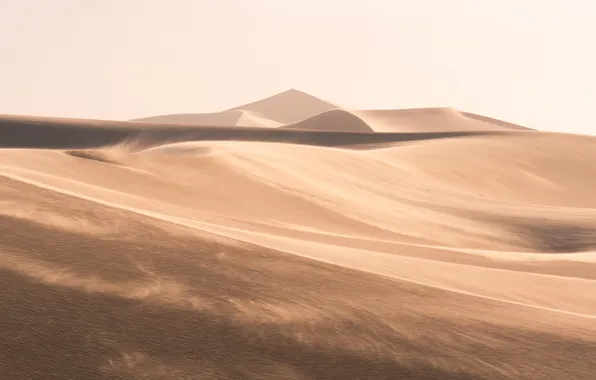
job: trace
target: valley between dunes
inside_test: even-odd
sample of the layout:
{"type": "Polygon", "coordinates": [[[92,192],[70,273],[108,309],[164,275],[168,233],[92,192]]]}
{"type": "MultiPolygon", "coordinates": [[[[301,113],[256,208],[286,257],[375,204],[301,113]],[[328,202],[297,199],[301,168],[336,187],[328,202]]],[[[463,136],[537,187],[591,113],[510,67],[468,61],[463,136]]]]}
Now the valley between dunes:
{"type": "Polygon", "coordinates": [[[425,379],[595,379],[596,362],[596,137],[543,132],[450,108],[391,110],[348,110],[294,89],[219,113],[154,116],[130,121],[81,120],[9,115],[0,116],[0,379],[425,379]]]}

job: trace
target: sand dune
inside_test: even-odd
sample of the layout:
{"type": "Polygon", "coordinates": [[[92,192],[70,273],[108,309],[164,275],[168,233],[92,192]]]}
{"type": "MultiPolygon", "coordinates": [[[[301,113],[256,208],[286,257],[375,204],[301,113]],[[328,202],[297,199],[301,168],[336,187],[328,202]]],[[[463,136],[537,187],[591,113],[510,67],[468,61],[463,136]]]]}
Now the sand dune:
{"type": "Polygon", "coordinates": [[[296,123],[279,126],[279,128],[301,129],[305,130],[367,132],[406,133],[474,132],[487,131],[533,131],[528,128],[490,118],[463,112],[450,108],[431,108],[396,110],[349,110],[337,108],[311,117],[296,123]]]}
{"type": "Polygon", "coordinates": [[[451,109],[348,111],[295,90],[237,108],[243,112],[179,116],[127,122],[0,116],[0,260],[1,280],[0,375],[8,379],[576,379],[591,380],[596,370],[596,197],[595,137],[539,132],[451,109]],[[233,119],[240,114],[259,116],[245,123],[233,119]],[[259,125],[264,118],[284,125],[259,125]]]}
{"type": "Polygon", "coordinates": [[[387,110],[351,110],[343,108],[299,91],[292,89],[261,100],[218,113],[165,115],[134,119],[136,121],[169,124],[204,126],[240,126],[329,131],[418,133],[425,132],[504,131],[519,130],[531,131],[532,129],[503,121],[450,108],[430,108],[387,110]]]}
{"type": "MultiPolygon", "coordinates": [[[[297,123],[326,112],[335,110],[337,106],[297,90],[292,89],[267,98],[236,107],[232,109],[214,113],[164,115],[134,119],[133,121],[138,121],[168,124],[198,125],[211,126],[237,126],[260,127],[277,127],[297,123]]],[[[333,118],[324,120],[334,122],[333,118]]]]}
{"type": "Polygon", "coordinates": [[[449,131],[512,130],[531,130],[531,129],[502,121],[482,116],[460,111],[452,108],[422,108],[418,109],[390,110],[375,110],[353,111],[353,113],[368,124],[377,132],[420,132],[424,131],[429,132],[449,131]]]}
{"type": "Polygon", "coordinates": [[[299,122],[324,112],[339,108],[323,100],[294,89],[290,89],[281,93],[227,110],[214,113],[184,114],[163,115],[133,119],[137,121],[167,124],[198,125],[209,126],[237,126],[260,127],[275,127],[299,122]]]}
{"type": "Polygon", "coordinates": [[[337,131],[360,132],[374,132],[373,128],[363,120],[351,112],[341,109],[333,109],[311,117],[296,123],[285,125],[279,128],[299,129],[304,130],[337,131]]]}
{"type": "Polygon", "coordinates": [[[326,111],[338,108],[337,106],[324,100],[294,89],[291,89],[270,97],[246,104],[234,108],[231,110],[238,110],[255,112],[270,120],[278,121],[283,124],[289,124],[298,122],[326,111]]]}
{"type": "Polygon", "coordinates": [[[165,115],[135,119],[132,121],[136,121],[167,124],[192,125],[215,126],[237,126],[260,127],[277,127],[284,124],[270,120],[255,112],[240,110],[231,110],[217,113],[189,114],[181,114],[165,115]]]}

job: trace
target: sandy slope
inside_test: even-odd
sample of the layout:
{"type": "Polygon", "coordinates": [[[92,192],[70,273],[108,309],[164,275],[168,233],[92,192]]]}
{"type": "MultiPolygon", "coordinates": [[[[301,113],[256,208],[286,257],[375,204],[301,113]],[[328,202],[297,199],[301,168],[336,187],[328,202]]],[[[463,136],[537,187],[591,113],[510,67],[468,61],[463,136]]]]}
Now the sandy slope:
{"type": "Polygon", "coordinates": [[[413,133],[462,132],[501,131],[532,131],[530,129],[497,120],[459,111],[451,108],[431,108],[396,110],[351,110],[336,108],[310,117],[296,123],[288,124],[278,127],[283,128],[310,130],[317,130],[359,132],[413,133]]]}
{"type": "MultiPolygon", "coordinates": [[[[389,130],[412,133],[376,133],[364,127],[382,123],[369,121],[349,133],[340,127],[371,116],[369,111],[325,110],[310,116],[309,129],[199,126],[16,117],[0,117],[0,227],[0,306],[0,376],[11,379],[591,379],[596,370],[596,268],[596,162],[592,159],[596,138],[520,130],[480,117],[471,119],[495,126],[482,127],[432,126],[427,113],[383,121],[389,130]],[[368,150],[342,149],[356,145],[367,146],[368,150]]],[[[470,118],[458,111],[442,110],[440,120],[470,118]]],[[[253,111],[275,119],[259,101],[253,111]]],[[[285,109],[307,109],[307,105],[287,103],[285,109]]]]}
{"type": "Polygon", "coordinates": [[[181,114],[165,115],[135,119],[134,121],[169,124],[192,125],[217,126],[236,126],[259,127],[277,127],[283,125],[282,123],[268,119],[258,113],[242,110],[231,110],[217,113],[187,114],[181,114]]]}
{"type": "Polygon", "coordinates": [[[430,132],[445,131],[468,131],[491,130],[530,130],[529,128],[482,116],[460,111],[452,108],[421,108],[419,109],[387,110],[357,110],[352,112],[368,124],[377,132],[419,132],[426,131],[430,132]]]}
{"type": "Polygon", "coordinates": [[[375,132],[373,128],[363,120],[351,112],[338,108],[332,110],[326,111],[308,118],[299,122],[285,125],[280,127],[286,129],[315,130],[340,131],[355,132],[375,132]]]}

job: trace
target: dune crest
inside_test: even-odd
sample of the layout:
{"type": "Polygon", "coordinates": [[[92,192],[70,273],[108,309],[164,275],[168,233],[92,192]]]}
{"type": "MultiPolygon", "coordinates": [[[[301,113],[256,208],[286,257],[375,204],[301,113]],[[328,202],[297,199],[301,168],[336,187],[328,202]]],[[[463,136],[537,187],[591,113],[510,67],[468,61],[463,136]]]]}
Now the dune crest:
{"type": "Polygon", "coordinates": [[[89,120],[0,115],[0,353],[0,378],[41,380],[148,379],[401,379],[424,380],[449,379],[560,379],[591,380],[596,372],[596,181],[596,137],[534,131],[502,121],[449,108],[402,110],[347,110],[294,89],[220,113],[169,115],[126,121],[89,120]]]}
{"type": "Polygon", "coordinates": [[[275,95],[253,102],[232,108],[231,110],[239,110],[256,112],[269,119],[285,124],[295,123],[326,111],[336,108],[338,107],[328,102],[298,90],[290,89],[275,95]]]}

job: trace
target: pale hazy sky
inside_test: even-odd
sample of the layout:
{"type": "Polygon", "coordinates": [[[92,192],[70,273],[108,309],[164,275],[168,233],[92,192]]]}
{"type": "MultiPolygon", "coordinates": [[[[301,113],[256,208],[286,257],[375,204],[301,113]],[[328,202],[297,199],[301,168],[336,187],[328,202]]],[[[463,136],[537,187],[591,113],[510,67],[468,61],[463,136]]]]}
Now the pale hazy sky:
{"type": "Polygon", "coordinates": [[[588,0],[243,0],[0,0],[0,113],[112,119],[124,119],[170,113],[215,112],[294,88],[347,107],[368,109],[449,106],[541,129],[596,134],[596,1],[588,0]]]}

